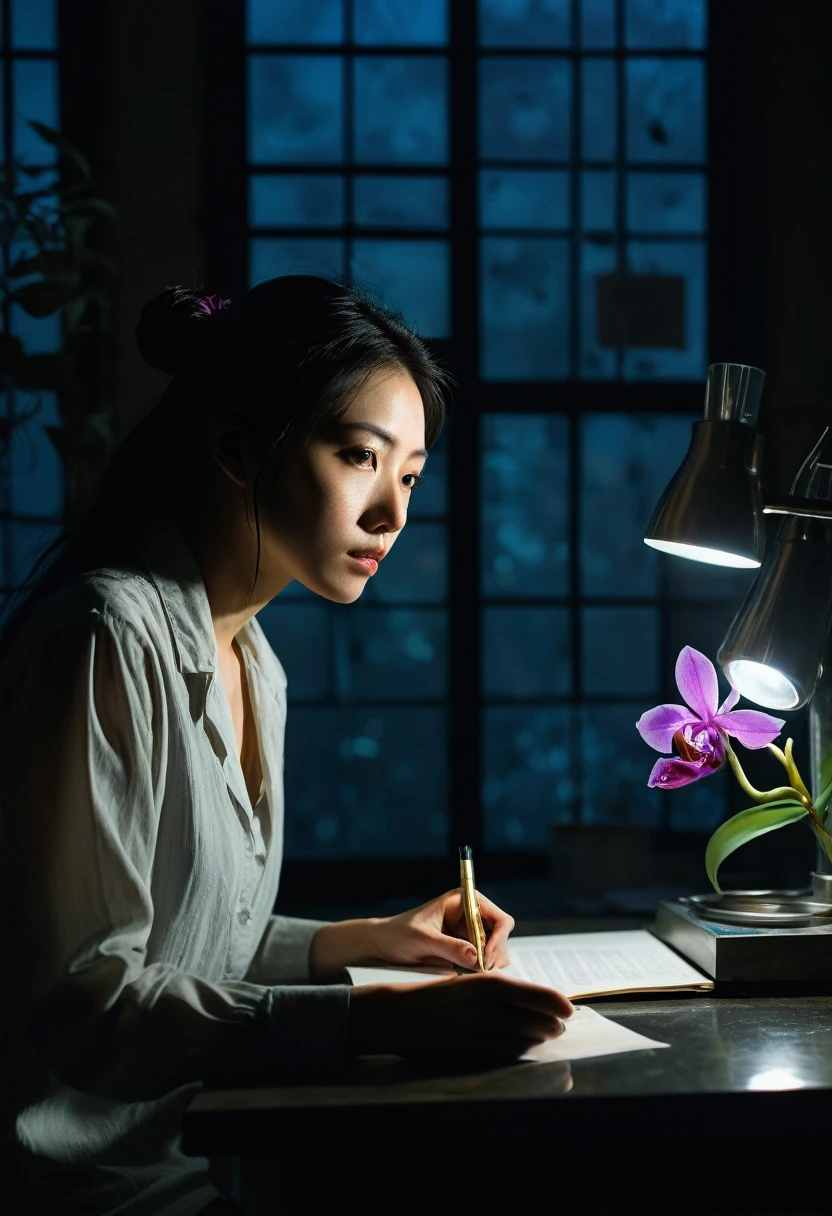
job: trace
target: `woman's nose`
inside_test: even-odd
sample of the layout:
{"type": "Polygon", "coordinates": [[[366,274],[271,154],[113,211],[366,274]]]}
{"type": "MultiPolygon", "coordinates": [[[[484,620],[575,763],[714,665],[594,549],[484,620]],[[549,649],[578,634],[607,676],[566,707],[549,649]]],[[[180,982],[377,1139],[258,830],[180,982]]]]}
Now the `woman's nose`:
{"type": "Polygon", "coordinates": [[[375,530],[392,533],[399,531],[404,526],[407,516],[407,508],[406,497],[401,486],[395,482],[381,493],[371,509],[372,525],[375,530]]]}

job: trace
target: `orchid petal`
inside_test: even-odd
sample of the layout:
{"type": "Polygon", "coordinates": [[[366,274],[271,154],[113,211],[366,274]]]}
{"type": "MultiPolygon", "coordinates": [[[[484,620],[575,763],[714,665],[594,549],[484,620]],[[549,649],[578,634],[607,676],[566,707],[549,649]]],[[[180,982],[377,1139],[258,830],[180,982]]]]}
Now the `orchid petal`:
{"type": "Polygon", "coordinates": [[[779,736],[785,721],[760,711],[752,710],[739,710],[714,716],[711,723],[727,734],[736,737],[743,746],[749,749],[759,749],[770,743],[779,736]]]}
{"type": "Polygon", "coordinates": [[[671,704],[663,704],[645,712],[636,723],[636,727],[644,741],[657,751],[668,753],[672,751],[673,735],[686,725],[698,722],[697,718],[687,706],[671,704]]]}
{"type": "Polygon", "coordinates": [[[719,708],[717,712],[718,715],[729,712],[733,709],[739,699],[740,695],[738,689],[732,688],[724,702],[719,708]]]}
{"type": "Polygon", "coordinates": [[[687,761],[675,757],[659,759],[654,766],[648,780],[648,786],[669,790],[678,788],[692,783],[718,770],[705,764],[701,761],[687,761]]]}
{"type": "Polygon", "coordinates": [[[718,684],[716,670],[708,657],[688,645],[680,651],[676,664],[675,672],[677,685],[682,696],[687,703],[703,722],[707,722],[717,713],[718,699],[718,684]]]}

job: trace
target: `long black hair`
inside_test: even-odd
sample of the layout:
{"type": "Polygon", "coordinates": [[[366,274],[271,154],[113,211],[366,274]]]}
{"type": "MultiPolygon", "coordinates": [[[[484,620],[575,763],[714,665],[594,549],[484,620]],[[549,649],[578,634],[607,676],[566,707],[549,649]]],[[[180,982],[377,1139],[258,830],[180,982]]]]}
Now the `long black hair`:
{"type": "Polygon", "coordinates": [[[421,339],[394,312],[383,306],[368,288],[311,276],[284,276],[258,283],[238,303],[183,287],[170,287],[144,306],[135,334],[145,361],[172,376],[168,387],[119,444],[76,522],[46,548],[17,594],[0,632],[0,662],[30,613],[51,591],[75,575],[124,559],[143,534],[162,521],[178,519],[208,494],[213,465],[209,447],[209,419],[218,412],[240,424],[259,460],[252,494],[258,545],[253,587],[259,571],[260,549],[258,486],[264,472],[276,478],[321,423],[345,410],[351,398],[373,372],[385,368],[409,373],[421,394],[425,415],[426,445],[429,449],[441,432],[445,416],[444,392],[451,380],[421,339]]]}

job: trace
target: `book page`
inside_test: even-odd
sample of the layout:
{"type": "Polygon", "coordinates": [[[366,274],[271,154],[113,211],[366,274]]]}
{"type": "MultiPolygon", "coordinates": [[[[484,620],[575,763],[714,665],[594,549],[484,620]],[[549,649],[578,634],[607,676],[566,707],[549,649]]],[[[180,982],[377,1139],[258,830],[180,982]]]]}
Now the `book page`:
{"type": "Polygon", "coordinates": [[[511,962],[504,972],[526,981],[558,989],[570,997],[679,988],[712,988],[714,982],[645,930],[627,930],[517,938],[509,943],[511,962]]]}
{"type": "MultiPolygon", "coordinates": [[[[646,930],[625,930],[513,938],[509,941],[510,965],[500,973],[559,990],[572,999],[613,993],[700,988],[713,988],[713,981],[646,930]]],[[[353,984],[422,982],[454,974],[450,971],[363,967],[349,967],[348,972],[353,984]]]]}

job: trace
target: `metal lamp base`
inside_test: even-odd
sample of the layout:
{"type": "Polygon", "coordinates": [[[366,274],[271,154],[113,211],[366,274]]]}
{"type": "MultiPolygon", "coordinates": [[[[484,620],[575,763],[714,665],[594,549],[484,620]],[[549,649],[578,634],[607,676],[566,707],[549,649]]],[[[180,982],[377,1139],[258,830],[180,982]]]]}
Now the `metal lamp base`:
{"type": "Polygon", "coordinates": [[[832,981],[832,875],[813,874],[811,889],[799,891],[744,891],[692,896],[658,903],[654,933],[717,981],[746,983],[832,981]]]}

